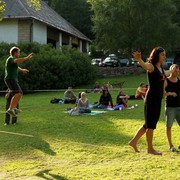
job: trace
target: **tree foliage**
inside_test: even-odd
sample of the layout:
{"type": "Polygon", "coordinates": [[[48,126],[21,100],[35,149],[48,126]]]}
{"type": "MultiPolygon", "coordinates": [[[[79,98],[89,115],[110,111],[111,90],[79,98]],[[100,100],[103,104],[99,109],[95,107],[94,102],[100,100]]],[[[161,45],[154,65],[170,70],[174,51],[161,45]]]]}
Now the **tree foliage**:
{"type": "Polygon", "coordinates": [[[39,10],[41,6],[40,3],[40,1],[38,0],[28,0],[28,3],[31,8],[31,6],[35,7],[36,10],[39,10]]]}
{"type": "MultiPolygon", "coordinates": [[[[5,62],[9,55],[9,49],[13,46],[18,46],[21,50],[21,57],[25,57],[29,52],[33,52],[33,58],[30,60],[19,64],[20,67],[28,69],[30,72],[26,75],[19,73],[19,81],[22,86],[23,90],[58,89],[63,89],[69,86],[76,86],[85,85],[93,82],[96,77],[96,67],[92,66],[89,56],[87,54],[79,52],[77,49],[66,46],[62,46],[61,50],[57,50],[50,45],[51,44],[45,45],[41,45],[37,43],[22,43],[17,44],[19,45],[4,43],[0,43],[0,79],[3,83],[4,76],[4,68],[5,62]]],[[[3,84],[0,88],[4,89],[7,87],[3,84]]]]}
{"type": "Polygon", "coordinates": [[[179,27],[180,25],[180,17],[179,19],[180,15],[180,1],[178,0],[173,0],[173,2],[175,5],[177,10],[175,14],[173,20],[174,18],[174,22],[178,24],[179,27]]]}
{"type": "Polygon", "coordinates": [[[2,16],[5,9],[5,4],[3,0],[0,0],[0,20],[2,20],[2,16]]]}
{"type": "Polygon", "coordinates": [[[74,26],[84,34],[91,39],[95,38],[94,37],[94,35],[92,31],[92,23],[91,19],[92,13],[90,4],[85,0],[51,0],[51,7],[74,26]]]}
{"type": "Polygon", "coordinates": [[[141,51],[145,51],[150,48],[151,49],[155,46],[160,45],[168,49],[178,46],[179,36],[179,28],[176,23],[173,22],[172,19],[175,14],[177,10],[175,4],[170,0],[148,0],[144,1],[134,0],[89,0],[92,6],[94,13],[93,19],[94,23],[94,29],[96,36],[96,41],[99,47],[104,49],[108,49],[113,52],[122,49],[127,49],[127,51],[132,51],[132,49],[141,49],[141,51]]]}

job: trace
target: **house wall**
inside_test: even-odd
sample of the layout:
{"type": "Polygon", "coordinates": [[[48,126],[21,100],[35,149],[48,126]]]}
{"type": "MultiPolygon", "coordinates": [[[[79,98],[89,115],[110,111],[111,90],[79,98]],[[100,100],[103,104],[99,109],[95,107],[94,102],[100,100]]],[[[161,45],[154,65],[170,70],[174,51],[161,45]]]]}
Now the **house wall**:
{"type": "Polygon", "coordinates": [[[18,20],[7,20],[9,21],[4,20],[2,21],[0,21],[0,42],[15,43],[19,42],[18,41],[18,20]]]}
{"type": "Polygon", "coordinates": [[[6,20],[0,21],[0,42],[15,43],[17,43],[21,41],[33,42],[37,42],[41,44],[47,44],[49,40],[49,42],[54,43],[55,48],[59,48],[62,45],[71,45],[74,47],[78,48],[81,52],[86,52],[87,54],[89,47],[89,43],[83,40],[80,40],[74,37],[74,39],[68,34],[64,32],[62,32],[53,28],[47,27],[47,25],[35,20],[29,20],[25,19],[27,20],[6,20]]]}
{"type": "Polygon", "coordinates": [[[19,20],[18,23],[18,41],[21,42],[25,42],[23,41],[30,42],[31,40],[31,21],[29,20],[19,20]]]}
{"type": "Polygon", "coordinates": [[[41,44],[46,44],[47,42],[47,26],[44,24],[38,22],[34,22],[33,25],[33,29],[32,38],[33,36],[32,40],[33,42],[37,42],[41,44]]]}

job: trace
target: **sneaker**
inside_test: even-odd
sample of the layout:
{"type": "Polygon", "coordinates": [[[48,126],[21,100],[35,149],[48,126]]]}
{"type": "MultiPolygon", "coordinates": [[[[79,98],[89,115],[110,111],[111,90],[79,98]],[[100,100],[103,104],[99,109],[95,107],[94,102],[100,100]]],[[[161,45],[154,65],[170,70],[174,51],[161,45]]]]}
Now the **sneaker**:
{"type": "Polygon", "coordinates": [[[5,123],[4,126],[7,126],[9,124],[5,123]]]}
{"type": "Polygon", "coordinates": [[[175,147],[171,147],[170,150],[172,152],[177,152],[177,151],[175,147]]]}
{"type": "Polygon", "coordinates": [[[14,109],[9,109],[5,112],[8,113],[9,115],[13,115],[11,116],[16,117],[18,115],[16,114],[14,109]]]}

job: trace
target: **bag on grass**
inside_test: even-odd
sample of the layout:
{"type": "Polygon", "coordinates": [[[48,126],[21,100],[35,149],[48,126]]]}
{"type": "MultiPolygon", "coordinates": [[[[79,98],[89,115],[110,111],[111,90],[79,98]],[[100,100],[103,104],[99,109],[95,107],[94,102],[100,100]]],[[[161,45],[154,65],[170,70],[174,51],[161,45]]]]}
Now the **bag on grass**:
{"type": "Polygon", "coordinates": [[[54,104],[58,104],[61,99],[55,98],[51,100],[50,103],[54,104]]]}
{"type": "Polygon", "coordinates": [[[69,111],[69,115],[74,116],[79,115],[79,109],[75,107],[76,108],[74,108],[69,111]]]}

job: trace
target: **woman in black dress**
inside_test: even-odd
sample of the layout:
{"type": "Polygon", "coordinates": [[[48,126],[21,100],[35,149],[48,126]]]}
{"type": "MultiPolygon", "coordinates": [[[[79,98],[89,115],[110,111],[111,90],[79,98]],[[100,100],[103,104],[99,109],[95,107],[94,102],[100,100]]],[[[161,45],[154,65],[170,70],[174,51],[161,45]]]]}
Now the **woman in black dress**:
{"type": "Polygon", "coordinates": [[[164,82],[166,75],[170,74],[175,69],[164,71],[162,68],[162,64],[165,60],[166,58],[166,54],[165,50],[161,47],[157,47],[152,50],[152,51],[148,59],[148,61],[146,64],[141,58],[141,53],[137,51],[133,53],[134,58],[138,61],[142,68],[144,68],[147,72],[148,80],[148,84],[149,84],[147,93],[145,98],[144,111],[145,121],[144,125],[140,127],[135,135],[128,144],[137,152],[139,152],[138,148],[137,147],[138,140],[146,133],[147,148],[147,152],[151,154],[157,155],[161,155],[163,154],[155,150],[152,143],[153,139],[153,133],[159,119],[161,110],[161,105],[164,89],[164,82]]]}

